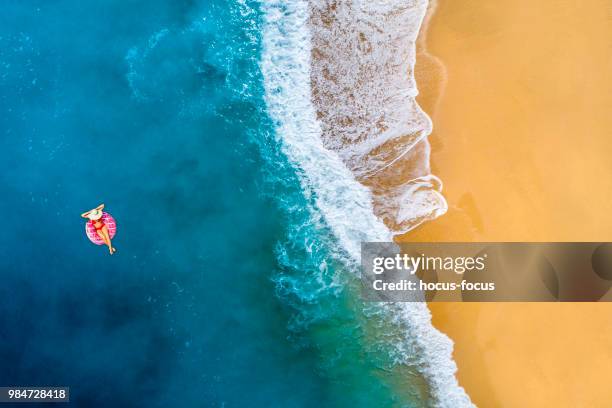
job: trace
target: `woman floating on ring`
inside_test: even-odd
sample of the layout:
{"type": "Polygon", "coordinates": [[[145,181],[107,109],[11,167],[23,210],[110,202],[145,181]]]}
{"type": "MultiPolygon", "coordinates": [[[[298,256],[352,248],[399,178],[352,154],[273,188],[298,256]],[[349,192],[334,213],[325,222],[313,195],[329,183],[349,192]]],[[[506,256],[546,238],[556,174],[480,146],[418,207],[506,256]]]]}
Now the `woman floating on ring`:
{"type": "Polygon", "coordinates": [[[86,225],[86,232],[90,240],[94,243],[99,245],[104,244],[108,246],[111,256],[116,250],[112,245],[111,240],[114,236],[116,231],[116,227],[114,219],[109,214],[102,211],[104,208],[104,204],[102,204],[97,207],[80,215],[84,218],[88,219],[89,221],[86,225]]]}

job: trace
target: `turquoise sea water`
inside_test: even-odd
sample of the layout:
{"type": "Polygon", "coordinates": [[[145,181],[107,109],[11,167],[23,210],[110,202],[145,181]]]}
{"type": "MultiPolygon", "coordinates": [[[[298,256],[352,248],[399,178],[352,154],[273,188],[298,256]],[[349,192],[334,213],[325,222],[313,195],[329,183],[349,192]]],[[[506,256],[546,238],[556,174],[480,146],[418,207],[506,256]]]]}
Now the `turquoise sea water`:
{"type": "Polygon", "coordinates": [[[0,236],[0,385],[71,386],[72,407],[312,407],[421,406],[427,397],[423,380],[412,371],[396,367],[385,342],[392,344],[398,334],[369,322],[358,298],[356,283],[335,254],[338,250],[333,233],[315,209],[316,196],[305,194],[296,170],[285,157],[265,104],[261,64],[263,11],[259,2],[229,2],[225,0],[102,2],[8,0],[0,17],[0,144],[3,232],[0,236]],[[118,222],[115,256],[86,240],[81,213],[103,202],[118,222]]]}

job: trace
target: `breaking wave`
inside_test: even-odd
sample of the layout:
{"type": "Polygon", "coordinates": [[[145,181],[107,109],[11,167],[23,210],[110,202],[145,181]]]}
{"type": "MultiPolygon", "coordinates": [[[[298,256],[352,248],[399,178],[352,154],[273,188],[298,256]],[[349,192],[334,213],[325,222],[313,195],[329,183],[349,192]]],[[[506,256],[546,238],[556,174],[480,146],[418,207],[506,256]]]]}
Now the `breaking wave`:
{"type": "MultiPolygon", "coordinates": [[[[414,63],[414,41],[427,6],[422,2],[399,6],[396,1],[360,1],[349,3],[297,0],[268,0],[263,3],[264,19],[261,67],[263,74],[267,109],[283,152],[296,169],[304,195],[312,205],[308,215],[315,231],[329,228],[335,239],[331,254],[349,270],[353,280],[357,275],[361,241],[392,241],[394,231],[404,231],[445,211],[446,205],[440,193],[441,182],[429,173],[429,149],[426,138],[431,129],[431,122],[415,103],[416,88],[412,74],[407,76],[404,68],[412,70],[414,63]],[[382,178],[394,173],[401,175],[401,182],[384,184],[382,178]],[[358,56],[369,54],[365,64],[358,56]],[[334,59],[342,59],[342,64],[334,65],[334,59]],[[386,207],[382,199],[394,202],[386,207]],[[324,35],[316,34],[318,30],[327,30],[324,35]],[[328,19],[330,9],[335,17],[328,19]],[[357,23],[349,29],[350,21],[357,23]],[[390,87],[383,92],[380,87],[390,87]]],[[[362,304],[361,311],[369,319],[384,321],[387,327],[388,354],[393,364],[411,366],[427,381],[431,405],[446,407],[473,406],[455,378],[456,366],[452,358],[452,341],[431,325],[431,315],[425,303],[362,304]]],[[[303,290],[285,284],[289,277],[283,276],[278,283],[287,291],[303,290]]],[[[339,280],[333,279],[320,285],[337,285],[339,280]]],[[[286,253],[280,250],[281,264],[286,253]]],[[[317,241],[300,235],[299,239],[317,241]]]]}

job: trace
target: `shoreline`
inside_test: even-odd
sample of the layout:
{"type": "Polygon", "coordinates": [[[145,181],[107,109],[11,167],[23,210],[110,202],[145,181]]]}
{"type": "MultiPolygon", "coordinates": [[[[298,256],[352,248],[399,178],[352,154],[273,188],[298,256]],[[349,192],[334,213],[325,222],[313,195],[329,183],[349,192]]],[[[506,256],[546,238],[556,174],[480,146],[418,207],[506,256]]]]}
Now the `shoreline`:
{"type": "Polygon", "coordinates": [[[428,0],[419,0],[407,6],[396,1],[358,5],[347,3],[330,3],[318,0],[309,0],[309,25],[311,29],[311,72],[312,96],[324,146],[338,155],[357,180],[371,191],[374,213],[394,233],[410,230],[424,222],[435,218],[447,211],[446,203],[440,192],[441,184],[439,179],[431,174],[429,163],[430,147],[427,138],[431,131],[431,120],[416,101],[417,89],[414,77],[414,67],[417,37],[428,9],[428,0]]]}
{"type": "MultiPolygon", "coordinates": [[[[612,217],[607,216],[612,198],[612,169],[608,162],[612,154],[612,121],[605,115],[612,100],[604,91],[612,86],[607,74],[612,67],[606,52],[612,31],[606,23],[604,1],[590,0],[587,7],[548,1],[535,6],[523,0],[524,5],[505,0],[494,6],[472,2],[457,4],[447,0],[439,0],[429,24],[424,24],[416,72],[420,96],[416,99],[433,120],[431,168],[444,184],[443,194],[448,201],[449,213],[395,239],[399,241],[612,241],[612,217]],[[435,59],[445,65],[436,68],[435,59]],[[564,32],[563,43],[557,36],[564,32]]],[[[457,379],[477,406],[605,406],[612,398],[606,379],[612,375],[612,306],[603,303],[479,304],[457,303],[429,303],[434,325],[455,342],[453,357],[458,365],[457,379]]]]}
{"type": "MultiPolygon", "coordinates": [[[[352,7],[351,3],[334,3],[310,0],[309,5],[311,98],[322,146],[333,153],[325,156],[342,162],[342,168],[352,173],[347,177],[330,177],[329,171],[324,172],[326,183],[313,190],[329,191],[329,185],[349,178],[355,191],[342,187],[334,188],[332,193],[322,196],[338,206],[337,211],[323,213],[332,228],[342,242],[352,241],[349,248],[356,242],[392,240],[394,231],[406,231],[427,220],[435,218],[446,211],[446,202],[439,192],[441,182],[430,173],[429,160],[430,150],[427,138],[431,130],[431,121],[416,101],[417,92],[413,75],[418,33],[427,12],[427,0],[419,0],[408,7],[400,2],[364,4],[360,7],[352,7]],[[345,208],[351,203],[358,203],[354,208],[345,208]],[[350,222],[343,222],[348,214],[350,222]]],[[[431,325],[429,308],[423,303],[384,305],[377,310],[385,317],[377,321],[385,321],[397,333],[388,347],[399,372],[415,370],[415,386],[420,388],[422,380],[427,381],[428,393],[426,404],[449,407],[472,406],[462,387],[458,387],[455,375],[456,366],[451,357],[452,345],[450,340],[431,325]]],[[[410,393],[410,385],[403,384],[399,394],[410,393]]],[[[358,262],[358,250],[350,252],[358,262]]],[[[316,167],[328,168],[318,161],[316,167]]],[[[315,167],[306,174],[317,173],[315,167]]]]}

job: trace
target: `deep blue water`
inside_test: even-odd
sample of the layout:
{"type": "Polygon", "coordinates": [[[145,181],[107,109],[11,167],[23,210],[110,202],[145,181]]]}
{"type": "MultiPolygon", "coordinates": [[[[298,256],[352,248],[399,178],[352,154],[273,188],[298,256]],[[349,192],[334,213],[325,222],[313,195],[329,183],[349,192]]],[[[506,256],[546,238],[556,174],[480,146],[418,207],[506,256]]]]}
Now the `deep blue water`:
{"type": "Polygon", "coordinates": [[[314,354],[292,346],[287,334],[287,313],[281,307],[271,278],[277,267],[273,248],[285,229],[273,202],[261,193],[263,159],[255,144],[248,142],[253,130],[266,131],[258,66],[257,15],[241,16],[238,9],[224,0],[200,1],[108,1],[102,2],[6,0],[0,14],[0,149],[3,227],[0,236],[0,385],[70,385],[73,406],[91,407],[246,406],[304,406],[309,399],[324,399],[325,385],[316,373],[314,354]],[[103,202],[118,222],[115,256],[87,241],[80,213],[103,202]]]}

